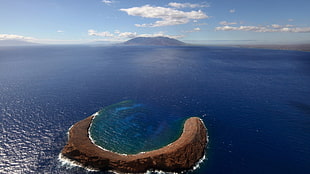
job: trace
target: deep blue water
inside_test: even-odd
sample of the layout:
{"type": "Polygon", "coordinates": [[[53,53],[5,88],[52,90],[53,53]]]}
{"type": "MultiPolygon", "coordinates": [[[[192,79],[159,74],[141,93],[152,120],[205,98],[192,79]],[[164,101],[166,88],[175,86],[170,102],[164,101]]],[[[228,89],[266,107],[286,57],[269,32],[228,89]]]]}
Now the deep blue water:
{"type": "Polygon", "coordinates": [[[162,114],[153,114],[145,122],[146,126],[157,120],[169,122],[186,118],[190,116],[200,116],[204,121],[208,129],[210,142],[207,148],[207,158],[198,170],[191,173],[210,173],[214,174],[225,173],[245,174],[252,173],[288,173],[307,174],[310,170],[310,52],[305,52],[253,49],[214,47],[116,47],[64,46],[37,46],[33,47],[0,47],[0,169],[0,173],[85,173],[84,169],[63,167],[58,159],[58,155],[67,140],[67,132],[69,127],[76,122],[85,118],[107,106],[126,100],[132,100],[151,107],[162,114]]]}

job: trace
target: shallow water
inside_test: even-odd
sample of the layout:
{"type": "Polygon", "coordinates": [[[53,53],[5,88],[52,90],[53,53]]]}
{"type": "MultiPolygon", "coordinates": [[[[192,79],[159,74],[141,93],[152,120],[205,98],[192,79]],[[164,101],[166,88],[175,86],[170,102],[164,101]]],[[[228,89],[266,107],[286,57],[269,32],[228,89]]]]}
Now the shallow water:
{"type": "MultiPolygon", "coordinates": [[[[150,127],[146,133],[156,135],[156,130],[160,131],[175,121],[181,120],[191,116],[199,116],[203,119],[208,129],[210,142],[207,149],[207,158],[200,168],[191,173],[308,173],[310,169],[310,101],[310,53],[305,52],[213,47],[100,47],[78,46],[37,46],[33,47],[0,47],[0,133],[1,137],[0,148],[0,173],[85,173],[85,169],[62,166],[58,159],[58,155],[67,140],[67,131],[72,124],[89,116],[107,106],[126,100],[133,100],[156,111],[148,117],[144,116],[140,123],[145,122],[146,128],[150,127]],[[157,127],[158,122],[163,124],[157,127]]],[[[110,119],[113,126],[113,120],[117,124],[119,120],[110,119]]],[[[136,129],[145,129],[142,124],[136,129]]],[[[170,133],[174,135],[175,130],[170,129],[170,133]]],[[[136,142],[127,141],[130,145],[136,142]]]]}
{"type": "Polygon", "coordinates": [[[93,120],[89,130],[90,137],[95,144],[104,149],[122,154],[135,154],[158,149],[175,141],[181,135],[183,126],[184,119],[174,118],[168,115],[164,115],[154,108],[151,107],[144,104],[140,104],[133,101],[127,100],[108,106],[97,112],[95,117],[93,120]]]}

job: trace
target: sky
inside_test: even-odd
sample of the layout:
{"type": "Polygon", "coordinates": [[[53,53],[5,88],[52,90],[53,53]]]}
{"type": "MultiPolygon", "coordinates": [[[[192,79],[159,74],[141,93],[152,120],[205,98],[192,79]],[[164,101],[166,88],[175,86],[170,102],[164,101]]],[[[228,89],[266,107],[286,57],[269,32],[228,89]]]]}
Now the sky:
{"type": "Polygon", "coordinates": [[[190,43],[205,44],[281,44],[310,43],[310,0],[211,0],[207,1],[195,0],[0,0],[0,40],[12,39],[43,43],[60,44],[87,43],[95,41],[109,41],[116,42],[125,41],[135,37],[141,37],[164,36],[173,38],[190,43]]]}

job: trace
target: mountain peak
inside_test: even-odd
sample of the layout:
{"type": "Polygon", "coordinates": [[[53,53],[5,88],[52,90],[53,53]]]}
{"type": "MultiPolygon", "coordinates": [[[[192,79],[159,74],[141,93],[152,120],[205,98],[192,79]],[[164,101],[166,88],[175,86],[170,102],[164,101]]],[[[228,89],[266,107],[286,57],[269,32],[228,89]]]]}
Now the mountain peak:
{"type": "Polygon", "coordinates": [[[158,37],[137,37],[129,40],[123,43],[126,45],[150,45],[167,46],[176,46],[185,45],[187,44],[178,40],[167,37],[164,37],[160,36],[158,37]]]}

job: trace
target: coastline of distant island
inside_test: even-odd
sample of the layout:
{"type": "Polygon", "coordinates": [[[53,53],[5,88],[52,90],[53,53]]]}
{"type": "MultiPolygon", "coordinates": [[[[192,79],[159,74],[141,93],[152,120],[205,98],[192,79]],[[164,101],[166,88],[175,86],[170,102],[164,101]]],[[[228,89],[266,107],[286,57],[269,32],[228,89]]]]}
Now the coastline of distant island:
{"type": "Polygon", "coordinates": [[[40,44],[32,42],[22,40],[12,39],[7,39],[5,40],[0,40],[0,46],[35,46],[40,45],[40,44]]]}
{"type": "Polygon", "coordinates": [[[188,44],[183,42],[176,39],[171,38],[167,37],[138,37],[131,39],[122,43],[122,45],[139,46],[181,46],[188,45],[188,44]]]}
{"type": "Polygon", "coordinates": [[[249,48],[263,49],[280,50],[286,50],[299,51],[310,52],[310,43],[308,44],[258,44],[240,45],[226,45],[232,47],[249,48]]]}
{"type": "MultiPolygon", "coordinates": [[[[97,41],[89,43],[79,44],[73,44],[76,45],[85,45],[108,46],[208,46],[225,47],[248,48],[262,49],[281,50],[286,50],[299,51],[310,52],[310,43],[296,43],[292,44],[288,43],[274,44],[263,44],[265,43],[257,44],[221,44],[214,44],[210,43],[198,44],[184,42],[173,38],[158,36],[160,37],[138,37],[127,40],[128,41],[118,43],[106,41],[97,41]]],[[[48,46],[48,44],[43,44],[26,41],[20,40],[7,39],[9,40],[0,40],[0,46],[39,46],[43,45],[48,46]]],[[[54,45],[58,45],[56,44],[51,44],[54,45]]]]}

